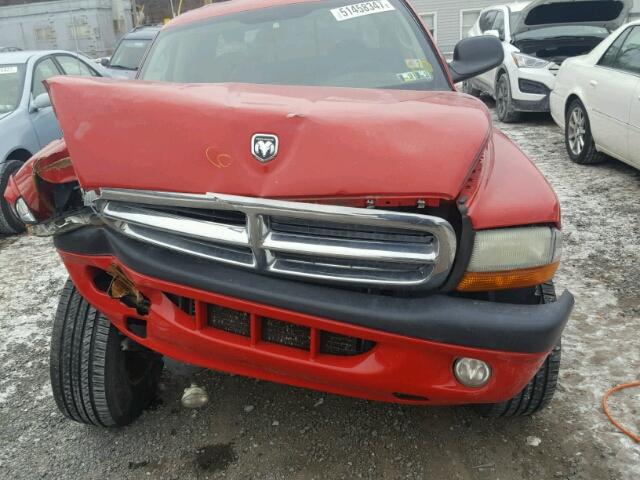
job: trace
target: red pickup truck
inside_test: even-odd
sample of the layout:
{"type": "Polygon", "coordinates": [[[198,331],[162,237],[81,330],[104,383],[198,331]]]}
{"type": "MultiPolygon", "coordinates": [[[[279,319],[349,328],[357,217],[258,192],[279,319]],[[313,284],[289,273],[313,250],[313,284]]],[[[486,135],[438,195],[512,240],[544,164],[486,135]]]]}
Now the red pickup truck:
{"type": "Polygon", "coordinates": [[[461,40],[449,64],[439,53],[424,24],[404,0],[352,2],[341,0],[237,0],[209,5],[176,18],[156,38],[135,81],[67,77],[50,79],[46,84],[65,136],[28,161],[9,183],[5,197],[34,235],[51,235],[69,274],[55,319],[51,349],[51,381],[58,406],[71,420],[108,427],[128,424],[138,416],[154,396],[164,356],[208,368],[339,394],[381,401],[421,405],[473,405],[488,416],[530,415],[548,404],[556,386],[560,357],[560,338],[574,303],[568,291],[556,299],[552,282],[561,254],[560,210],[556,194],[528,158],[494,126],[483,102],[456,91],[455,84],[501,64],[503,47],[494,37],[461,40]]]}

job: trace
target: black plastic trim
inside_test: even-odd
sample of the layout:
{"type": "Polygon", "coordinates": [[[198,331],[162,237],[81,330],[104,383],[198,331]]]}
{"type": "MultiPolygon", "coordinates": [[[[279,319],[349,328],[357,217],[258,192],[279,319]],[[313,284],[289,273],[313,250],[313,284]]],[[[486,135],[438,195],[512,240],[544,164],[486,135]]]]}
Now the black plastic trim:
{"type": "Polygon", "coordinates": [[[462,279],[470,262],[473,250],[476,232],[473,227],[470,217],[469,217],[465,199],[462,199],[457,203],[461,218],[461,228],[455,260],[449,277],[441,289],[442,292],[451,292],[456,288],[462,279]]]}
{"type": "Polygon", "coordinates": [[[527,353],[547,352],[556,344],[568,320],[574,304],[574,297],[567,291],[554,303],[543,305],[514,305],[459,298],[438,294],[414,298],[403,298],[357,292],[285,279],[274,278],[172,252],[130,239],[105,227],[98,226],[83,228],[55,237],[55,245],[61,251],[83,255],[113,255],[130,268],[141,274],[201,290],[207,291],[377,330],[414,338],[444,343],[492,350],[527,353]]]}
{"type": "Polygon", "coordinates": [[[528,101],[522,100],[512,99],[515,110],[522,112],[550,112],[550,98],[548,94],[546,97],[541,100],[537,101],[528,101]]]}

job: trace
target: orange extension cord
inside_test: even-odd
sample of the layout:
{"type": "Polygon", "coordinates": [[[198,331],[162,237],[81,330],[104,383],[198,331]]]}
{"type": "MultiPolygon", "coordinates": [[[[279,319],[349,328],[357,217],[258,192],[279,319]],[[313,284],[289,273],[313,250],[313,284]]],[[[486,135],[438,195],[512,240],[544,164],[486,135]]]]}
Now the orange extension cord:
{"type": "Polygon", "coordinates": [[[640,387],[640,381],[633,382],[619,385],[609,390],[605,395],[602,400],[602,407],[606,416],[615,427],[624,434],[626,435],[637,443],[640,443],[640,435],[634,433],[627,429],[612,417],[607,402],[610,396],[615,393],[622,390],[630,388],[640,387]]]}

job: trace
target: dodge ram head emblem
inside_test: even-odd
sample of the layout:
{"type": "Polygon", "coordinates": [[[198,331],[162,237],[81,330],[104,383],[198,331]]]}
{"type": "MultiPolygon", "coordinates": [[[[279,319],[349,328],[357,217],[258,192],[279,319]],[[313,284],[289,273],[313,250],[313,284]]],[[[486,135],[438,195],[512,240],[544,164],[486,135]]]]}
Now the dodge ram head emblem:
{"type": "Polygon", "coordinates": [[[252,154],[259,162],[265,163],[273,159],[277,156],[279,143],[278,137],[276,135],[268,134],[255,134],[252,138],[252,154]]]}

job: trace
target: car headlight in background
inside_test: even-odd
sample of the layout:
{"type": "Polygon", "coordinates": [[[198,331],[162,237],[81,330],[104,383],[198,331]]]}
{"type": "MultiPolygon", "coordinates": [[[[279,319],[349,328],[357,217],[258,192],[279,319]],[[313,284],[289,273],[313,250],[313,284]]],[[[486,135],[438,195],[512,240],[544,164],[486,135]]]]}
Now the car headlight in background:
{"type": "Polygon", "coordinates": [[[22,222],[27,223],[36,223],[36,219],[35,217],[27,205],[23,198],[18,198],[15,204],[15,209],[18,216],[22,222]]]}
{"type": "Polygon", "coordinates": [[[542,68],[548,65],[551,62],[528,55],[520,53],[512,53],[512,57],[516,65],[520,68],[542,68]]]}
{"type": "Polygon", "coordinates": [[[472,255],[467,271],[458,287],[458,291],[491,291],[518,288],[539,285],[552,279],[559,265],[562,247],[562,233],[554,227],[536,227],[510,228],[480,231],[476,235],[472,255]]]}

